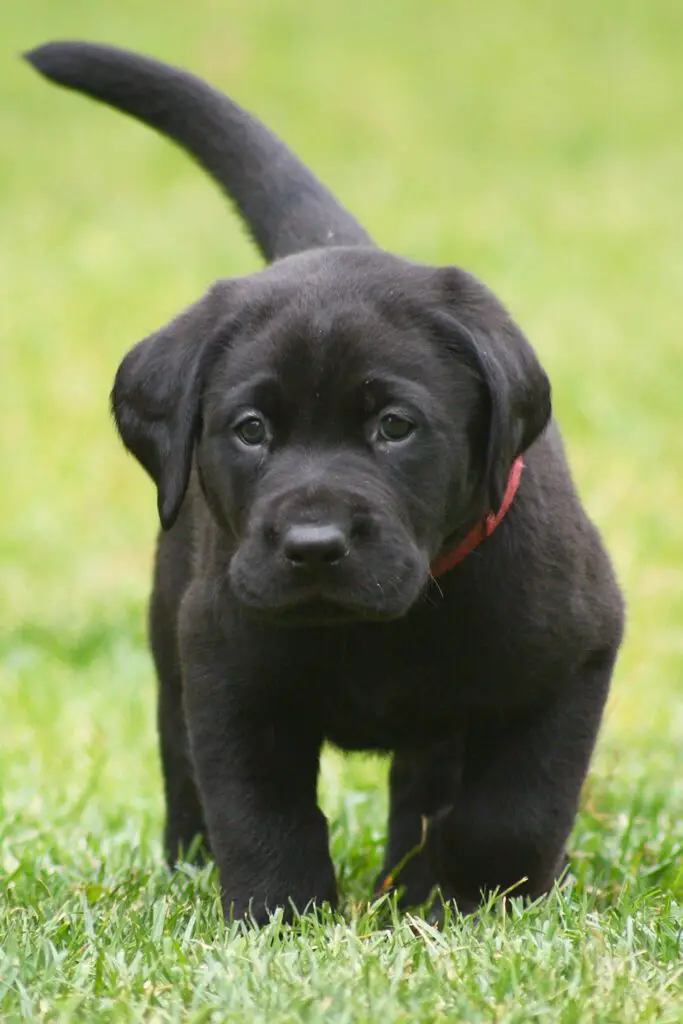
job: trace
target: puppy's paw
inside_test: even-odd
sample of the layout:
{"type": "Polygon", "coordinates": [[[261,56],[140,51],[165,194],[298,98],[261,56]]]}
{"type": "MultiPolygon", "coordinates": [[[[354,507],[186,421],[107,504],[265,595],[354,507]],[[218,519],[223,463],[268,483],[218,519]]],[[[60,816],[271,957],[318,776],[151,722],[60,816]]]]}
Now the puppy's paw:
{"type": "Polygon", "coordinates": [[[172,872],[180,862],[190,863],[198,867],[204,867],[212,858],[211,848],[207,835],[204,830],[194,835],[167,826],[164,836],[164,846],[165,858],[169,868],[172,872]]]}
{"type": "Polygon", "coordinates": [[[400,864],[390,867],[386,864],[376,879],[374,890],[376,897],[389,893],[398,893],[398,908],[403,909],[411,909],[426,904],[432,893],[439,885],[439,878],[430,859],[425,852],[413,852],[409,860],[406,856],[400,864]]]}
{"type": "Polygon", "coordinates": [[[480,904],[456,892],[450,884],[443,879],[428,855],[427,851],[423,850],[408,861],[399,869],[391,871],[384,869],[376,879],[375,895],[379,896],[389,892],[396,892],[398,896],[397,905],[400,910],[418,912],[431,924],[440,927],[451,917],[455,915],[466,916],[475,912],[480,904]]]}
{"type": "Polygon", "coordinates": [[[459,895],[447,887],[437,887],[432,892],[429,899],[420,909],[426,921],[437,928],[443,928],[452,918],[460,916],[467,917],[476,913],[480,906],[479,902],[470,900],[459,895]]]}
{"type": "Polygon", "coordinates": [[[225,896],[221,899],[226,923],[237,921],[260,928],[269,925],[277,918],[283,926],[294,925],[302,917],[311,917],[324,918],[335,909],[336,900],[318,902],[312,899],[308,903],[296,902],[291,900],[268,903],[259,899],[235,900],[225,896]]]}
{"type": "Polygon", "coordinates": [[[317,866],[309,862],[306,870],[280,877],[265,878],[255,885],[250,879],[238,884],[234,874],[225,867],[221,870],[223,911],[227,923],[240,920],[260,927],[269,924],[276,914],[283,924],[293,924],[302,916],[327,914],[336,908],[337,902],[336,882],[331,862],[325,862],[317,866]]]}

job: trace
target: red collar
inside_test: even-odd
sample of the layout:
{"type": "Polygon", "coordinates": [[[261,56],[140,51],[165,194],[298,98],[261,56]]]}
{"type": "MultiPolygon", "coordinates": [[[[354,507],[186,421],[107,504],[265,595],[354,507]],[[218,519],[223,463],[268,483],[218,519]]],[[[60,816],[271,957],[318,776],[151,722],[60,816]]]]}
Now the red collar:
{"type": "Polygon", "coordinates": [[[431,575],[435,578],[447,572],[456,566],[484,540],[491,536],[510,508],[518,489],[524,467],[523,456],[518,456],[513,463],[510,473],[505,493],[500,507],[497,513],[492,512],[481,522],[477,523],[456,548],[438,558],[431,568],[431,575]]]}

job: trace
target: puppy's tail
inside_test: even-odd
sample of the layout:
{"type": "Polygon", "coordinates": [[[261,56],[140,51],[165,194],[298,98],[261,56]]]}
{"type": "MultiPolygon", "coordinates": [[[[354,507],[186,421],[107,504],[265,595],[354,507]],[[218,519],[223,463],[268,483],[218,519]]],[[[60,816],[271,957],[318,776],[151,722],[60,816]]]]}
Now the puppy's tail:
{"type": "Polygon", "coordinates": [[[235,204],[265,258],[269,261],[311,248],[335,245],[373,245],[365,231],[278,137],[245,110],[195,76],[152,59],[108,46],[74,42],[51,42],[25,54],[26,59],[45,77],[63,86],[81,92],[136,117],[183,147],[218,183],[235,204]]]}

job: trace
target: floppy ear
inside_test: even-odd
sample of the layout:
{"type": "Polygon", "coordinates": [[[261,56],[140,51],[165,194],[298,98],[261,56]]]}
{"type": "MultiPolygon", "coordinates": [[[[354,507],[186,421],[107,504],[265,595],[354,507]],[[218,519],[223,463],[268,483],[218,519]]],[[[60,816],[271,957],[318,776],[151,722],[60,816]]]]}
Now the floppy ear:
{"type": "Polygon", "coordinates": [[[446,301],[445,307],[437,315],[442,335],[446,341],[472,368],[485,386],[489,398],[488,429],[485,459],[485,470],[490,508],[496,512],[503,500],[510,471],[515,458],[525,452],[542,433],[551,418],[551,390],[549,380],[529,342],[492,293],[471,275],[454,268],[441,272],[446,301]]]}
{"type": "Polygon", "coordinates": [[[192,305],[169,324],[138,343],[124,358],[118,369],[111,395],[112,410],[122,442],[148,472],[157,486],[158,511],[163,529],[169,529],[177,518],[188,484],[195,442],[200,428],[200,402],[204,378],[213,355],[218,349],[216,342],[227,333],[233,281],[221,281],[214,285],[200,301],[192,305]]]}

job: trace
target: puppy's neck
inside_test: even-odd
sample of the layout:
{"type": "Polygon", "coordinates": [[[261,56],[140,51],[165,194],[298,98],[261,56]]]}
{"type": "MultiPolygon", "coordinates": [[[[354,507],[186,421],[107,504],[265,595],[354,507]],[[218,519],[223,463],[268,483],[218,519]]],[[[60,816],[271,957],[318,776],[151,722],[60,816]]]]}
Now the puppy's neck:
{"type": "Polygon", "coordinates": [[[485,519],[477,523],[457,545],[444,553],[432,564],[431,573],[434,578],[441,576],[455,567],[461,562],[486,539],[491,536],[507,513],[517,493],[524,467],[523,456],[518,456],[512,466],[503,500],[499,509],[488,514],[485,519]]]}

